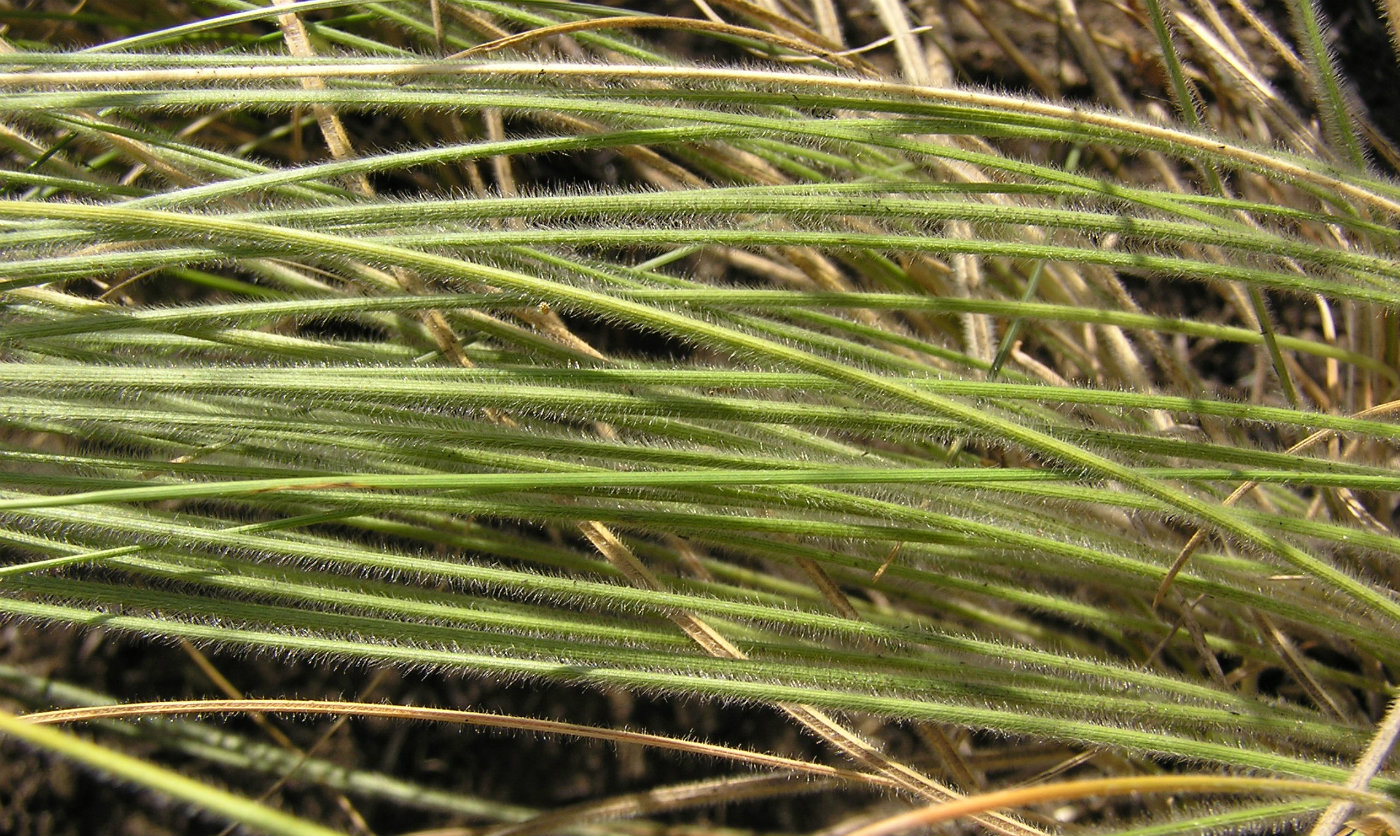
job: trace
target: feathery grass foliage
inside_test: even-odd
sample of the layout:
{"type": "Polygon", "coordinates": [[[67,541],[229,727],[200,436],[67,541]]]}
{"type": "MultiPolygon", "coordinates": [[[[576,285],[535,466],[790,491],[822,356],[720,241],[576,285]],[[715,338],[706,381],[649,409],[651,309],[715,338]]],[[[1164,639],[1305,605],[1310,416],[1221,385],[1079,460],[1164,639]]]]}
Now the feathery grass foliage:
{"type": "MultiPolygon", "coordinates": [[[[383,809],[416,808],[490,832],[596,832],[593,822],[831,789],[850,823],[1051,776],[1259,775],[1325,784],[1222,781],[1205,801],[1042,805],[1008,815],[969,806],[979,826],[1002,834],[1212,832],[1386,812],[1400,777],[1371,766],[1400,648],[1396,537],[1400,275],[1396,154],[1349,98],[1316,9],[1292,0],[1294,32],[1278,32],[1242,4],[1150,2],[1139,19],[1108,3],[972,1],[905,8],[898,3],[718,4],[712,20],[567,2],[229,3],[204,20],[173,2],[136,21],[117,4],[90,4],[88,18],[11,14],[0,57],[0,288],[1,618],[31,632],[61,624],[245,655],[262,654],[773,707],[833,750],[826,766],[684,742],[685,728],[627,741],[750,762],[757,771],[549,812],[436,789],[422,777],[346,769],[193,719],[155,722],[110,704],[131,699],[0,667],[0,692],[19,707],[104,706],[87,729],[103,746],[1,717],[0,731],[172,793],[158,767],[115,753],[134,737],[154,759],[174,750],[255,787],[267,772],[383,809]],[[958,49],[974,35],[1000,48],[1002,93],[966,83],[958,49]],[[1069,44],[1060,71],[1038,64],[1069,44]]],[[[180,784],[178,798],[259,831],[365,829],[355,816],[314,822],[180,784]]],[[[675,818],[619,824],[610,832],[684,832],[675,818]]]]}

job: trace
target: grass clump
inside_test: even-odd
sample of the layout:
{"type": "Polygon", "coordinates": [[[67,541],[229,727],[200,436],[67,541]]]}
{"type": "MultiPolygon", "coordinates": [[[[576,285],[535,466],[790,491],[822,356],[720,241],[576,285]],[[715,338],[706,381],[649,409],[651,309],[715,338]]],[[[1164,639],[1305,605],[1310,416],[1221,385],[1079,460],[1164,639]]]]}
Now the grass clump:
{"type": "MultiPolygon", "coordinates": [[[[385,4],[314,0],[200,13],[169,3],[136,20],[119,3],[67,14],[3,12],[0,317],[1,612],[11,644],[0,666],[10,752],[50,751],[258,832],[649,833],[906,832],[948,817],[998,834],[1211,832],[1391,826],[1389,671],[1400,657],[1394,421],[1400,297],[1393,148],[1350,98],[1318,9],[1294,0],[1291,32],[1244,5],[966,2],[915,8],[896,3],[629,9],[565,2],[385,4]],[[446,786],[424,760],[369,757],[388,740],[424,747],[461,782],[446,786]],[[575,766],[541,775],[529,733],[545,733],[575,766]],[[445,724],[513,730],[508,742],[443,737],[445,724]],[[36,658],[85,643],[89,670],[36,658]],[[135,663],[124,683],[102,682],[117,653],[135,663]],[[590,769],[589,738],[622,745],[590,769]],[[491,744],[512,765],[485,768],[474,753],[491,744]]],[[[38,832],[44,793],[29,789],[9,825],[38,832]]]]}

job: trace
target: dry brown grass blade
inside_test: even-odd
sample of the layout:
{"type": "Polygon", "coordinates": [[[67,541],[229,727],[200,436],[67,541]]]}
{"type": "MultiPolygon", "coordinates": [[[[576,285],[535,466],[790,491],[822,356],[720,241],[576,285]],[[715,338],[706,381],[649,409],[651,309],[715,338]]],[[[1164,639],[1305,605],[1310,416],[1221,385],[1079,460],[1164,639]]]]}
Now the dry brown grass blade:
{"type": "Polygon", "coordinates": [[[1237,49],[1220,38],[1217,31],[1192,15],[1179,12],[1175,17],[1178,29],[1193,44],[1198,59],[1211,68],[1222,81],[1228,79],[1228,88],[1253,106],[1255,111],[1267,120],[1276,136],[1270,139],[1287,142],[1291,147],[1315,155],[1324,153],[1325,146],[1316,130],[1305,125],[1293,108],[1244,56],[1241,49],[1237,49]]]}
{"type": "Polygon", "coordinates": [[[827,43],[838,47],[844,45],[844,36],[842,31],[841,16],[832,0],[811,0],[812,15],[819,34],[827,43]]]}
{"type": "Polygon", "coordinates": [[[777,30],[785,31],[797,38],[821,49],[839,52],[843,50],[843,43],[838,39],[832,39],[812,30],[790,16],[771,11],[746,0],[713,0],[714,5],[727,8],[740,15],[763,22],[777,30]]]}
{"type": "MultiPolygon", "coordinates": [[[[854,762],[889,780],[902,789],[929,800],[944,801],[963,798],[957,791],[883,753],[874,745],[822,710],[808,705],[792,703],[778,703],[780,709],[854,762]]],[[[612,532],[600,523],[588,522],[580,525],[580,529],[600,553],[634,585],[646,589],[660,590],[664,588],[659,581],[612,532]]],[[[683,611],[675,611],[669,616],[684,633],[716,658],[745,659],[746,655],[703,619],[683,611]]],[[[977,821],[1000,836],[1045,836],[1043,831],[1001,814],[978,815],[977,821]]]]}
{"type": "Polygon", "coordinates": [[[519,48],[549,37],[596,30],[653,28],[726,35],[760,41],[780,48],[814,56],[846,69],[874,74],[873,68],[863,61],[844,55],[838,50],[831,50],[803,41],[752,28],[717,21],[642,15],[580,20],[546,26],[491,41],[451,55],[450,59],[462,59],[509,49],[519,48]]]}
{"type": "Polygon", "coordinates": [[[1092,779],[1015,788],[973,796],[954,802],[931,806],[875,822],[852,832],[846,836],[892,836],[990,810],[1020,807],[1047,802],[1060,802],[1087,798],[1133,796],[1145,793],[1195,793],[1216,795],[1261,794],[1327,797],[1363,801],[1386,811],[1394,810],[1394,802],[1385,796],[1337,785],[1298,780],[1214,775],[1155,775],[1092,779]]]}
{"type": "Polygon", "coordinates": [[[895,783],[883,777],[749,750],[646,733],[534,718],[452,709],[355,702],[288,699],[223,699],[133,703],[52,710],[27,714],[23,718],[29,722],[52,725],[105,720],[128,720],[156,716],[191,716],[217,714],[251,714],[324,715],[439,723],[511,730],[631,744],[739,762],[756,767],[787,771],[856,784],[893,787],[895,783]]]}
{"type": "MultiPolygon", "coordinates": [[[[329,107],[318,105],[313,108],[319,126],[333,158],[337,160],[348,160],[356,155],[353,144],[338,115],[329,107]]],[[[420,316],[443,355],[456,365],[467,367],[472,363],[461,351],[460,341],[451,326],[440,311],[426,311],[420,316]]],[[[289,51],[296,57],[308,58],[317,56],[301,19],[294,11],[278,15],[278,23],[289,51]]],[[[403,290],[412,293],[423,293],[422,283],[418,278],[403,270],[394,270],[394,281],[403,290]]],[[[365,197],[374,197],[375,191],[365,175],[361,174],[354,180],[355,190],[365,197]]],[[[306,75],[299,78],[303,87],[309,90],[325,89],[325,80],[319,77],[306,75]]],[[[294,0],[274,0],[275,6],[290,7],[295,6],[294,0]]]]}
{"type": "MultiPolygon", "coordinates": [[[[355,157],[354,147],[342,122],[332,109],[323,105],[313,105],[312,109],[323,136],[333,157],[339,161],[355,157]]],[[[308,58],[316,55],[301,19],[295,12],[291,11],[278,15],[277,22],[290,53],[295,57],[308,58]]],[[[325,89],[325,80],[312,76],[306,76],[301,79],[302,86],[309,91],[325,89]]],[[[363,196],[373,196],[373,190],[365,176],[361,174],[355,179],[355,187],[363,196]]],[[[273,0],[274,6],[289,8],[295,6],[295,0],[273,0]]]]}
{"type": "Polygon", "coordinates": [[[1283,666],[1306,693],[1316,706],[1331,714],[1338,720],[1345,721],[1349,720],[1349,713],[1339,702],[1306,668],[1300,653],[1289,637],[1280,630],[1267,615],[1256,610],[1254,617],[1262,635],[1278,657],[1283,666]]]}
{"type": "MultiPolygon", "coordinates": [[[[545,834],[562,832],[595,821],[614,821],[667,812],[699,805],[715,805],[789,794],[793,791],[793,775],[765,775],[729,776],[672,786],[662,787],[585,802],[545,813],[523,822],[508,824],[480,831],[480,836],[541,836],[545,834]]],[[[809,782],[802,787],[803,792],[813,792],[836,785],[834,781],[823,779],[809,782]]]]}
{"type": "MultiPolygon", "coordinates": [[[[335,723],[307,748],[300,747],[263,712],[251,712],[248,716],[275,744],[297,756],[299,760],[295,766],[283,774],[260,794],[258,801],[266,801],[279,791],[303,764],[343,726],[343,718],[335,723]]],[[[213,663],[205,654],[187,640],[181,639],[180,647],[210,680],[230,699],[245,700],[246,696],[213,663]]],[[[346,794],[334,789],[335,803],[357,833],[373,836],[374,832],[363,815],[346,794]]],[[[383,677],[382,671],[365,691],[366,696],[375,689],[383,677]]],[[[228,836],[237,826],[231,824],[219,832],[218,836],[228,836]]]]}
{"type": "MultiPolygon", "coordinates": [[[[196,665],[229,699],[243,700],[247,697],[210,661],[206,655],[187,640],[180,640],[180,647],[196,665]]],[[[270,738],[278,745],[297,754],[303,754],[302,750],[279,728],[263,713],[251,713],[247,716],[270,738]]]]}
{"type": "MultiPolygon", "coordinates": [[[[916,734],[937,752],[954,778],[967,790],[981,786],[973,775],[965,760],[948,739],[943,729],[930,723],[916,723],[915,728],[916,734]]],[[[824,599],[844,618],[857,621],[862,618],[846,595],[817,562],[806,556],[800,554],[794,560],[822,594],[824,599]]],[[[879,652],[873,641],[864,641],[863,645],[873,652],[879,652]]],[[[878,573],[874,580],[878,580],[878,573]]]]}
{"type": "Polygon", "coordinates": [[[434,35],[434,44],[438,55],[446,53],[446,36],[441,4],[441,0],[429,0],[430,18],[434,35]]]}
{"type": "Polygon", "coordinates": [[[797,564],[819,590],[824,598],[842,617],[852,620],[859,620],[860,616],[846,595],[819,564],[811,558],[804,555],[800,555],[795,558],[797,564]]]}
{"type": "Polygon", "coordinates": [[[873,0],[874,9],[882,25],[893,40],[895,53],[903,80],[912,84],[934,86],[944,86],[952,82],[951,69],[944,63],[938,67],[930,66],[928,57],[920,47],[909,22],[904,4],[898,0],[873,0]]]}
{"type": "Polygon", "coordinates": [[[912,727],[921,740],[938,754],[948,771],[964,790],[969,792],[985,790],[985,782],[975,774],[944,728],[931,723],[919,723],[912,727]]]}
{"type": "Polygon", "coordinates": [[[1093,85],[1098,98],[1123,113],[1130,113],[1134,110],[1113,73],[1109,68],[1090,33],[1090,28],[1083,23],[1075,0],[1056,0],[1055,4],[1061,29],[1074,48],[1093,85]]]}
{"type": "MultiPolygon", "coordinates": [[[[260,803],[268,800],[294,777],[312,757],[316,756],[348,723],[349,717],[340,715],[301,752],[299,760],[290,768],[257,799],[260,803]]],[[[357,830],[372,836],[374,832],[367,822],[344,794],[337,793],[337,802],[352,821],[357,830]]],[[[380,669],[360,692],[358,696],[359,701],[364,701],[376,692],[388,677],[388,669],[380,669]]],[[[226,836],[234,830],[230,826],[218,836],[226,836]]]]}
{"type": "MultiPolygon", "coordinates": [[[[635,587],[663,592],[665,586],[639,561],[628,547],[606,526],[598,522],[590,521],[579,524],[580,529],[584,535],[605,558],[635,587]]],[[[668,616],[680,629],[708,653],[719,658],[746,659],[746,655],[704,620],[685,611],[671,611],[668,616]]]]}
{"type": "MultiPolygon", "coordinates": [[[[1391,703],[1375,734],[1346,783],[1347,788],[1358,791],[1363,789],[1379,771],[1400,736],[1400,698],[1394,698],[1391,703]]],[[[1354,800],[1338,797],[1319,818],[1309,836],[1333,836],[1352,813],[1355,807],[1354,800]]]]}
{"type": "Polygon", "coordinates": [[[982,4],[976,0],[959,0],[960,6],[967,11],[998,47],[1016,66],[1034,88],[1043,96],[1052,97],[1059,94],[1059,86],[1043,73],[1037,63],[1028,57],[1011,39],[993,17],[984,10],[982,4]]]}
{"type": "MultiPolygon", "coordinates": [[[[1174,580],[1186,564],[1189,559],[1205,540],[1205,532],[1199,528],[1183,547],[1164,577],[1151,604],[1155,610],[1159,608],[1174,580]]],[[[1400,400],[1395,400],[1357,412],[1351,417],[1360,418],[1371,418],[1400,413],[1400,400]]],[[[1334,430],[1319,430],[1286,450],[1288,454],[1297,454],[1335,435],[1334,430]]],[[[1258,485],[1256,481],[1247,481],[1236,488],[1222,503],[1222,507],[1229,507],[1258,485]]]]}

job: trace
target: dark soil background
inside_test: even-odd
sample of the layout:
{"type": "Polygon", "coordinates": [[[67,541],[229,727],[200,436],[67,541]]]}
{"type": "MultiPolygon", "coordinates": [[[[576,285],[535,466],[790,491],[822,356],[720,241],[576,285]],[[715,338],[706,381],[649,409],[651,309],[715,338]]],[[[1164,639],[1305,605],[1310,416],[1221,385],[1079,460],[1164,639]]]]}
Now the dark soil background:
{"type": "MultiPolygon", "coordinates": [[[[328,741],[317,756],[356,768],[412,778],[439,789],[511,804],[550,808],[656,786],[733,773],[733,767],[639,747],[422,724],[352,721],[328,741]]],[[[685,729],[696,739],[752,747],[805,759],[824,759],[820,746],[777,712],[681,700],[639,698],[621,691],[601,692],[537,684],[505,684],[485,679],[388,672],[370,700],[390,699],[401,704],[452,707],[634,729],[685,729]]],[[[61,760],[36,757],[23,747],[0,739],[0,834],[167,834],[189,836],[218,833],[223,826],[153,794],[110,782],[61,760]]],[[[130,640],[116,635],[12,624],[0,629],[0,662],[101,692],[123,694],[127,701],[223,697],[183,649],[130,640]]],[[[293,695],[309,699],[356,699],[376,672],[211,653],[218,670],[252,697],[293,695]]],[[[734,822],[761,831],[812,831],[839,817],[850,797],[816,794],[710,812],[715,827],[734,822]]],[[[375,833],[397,833],[444,826],[445,814],[356,798],[353,803],[375,833]]],[[[260,795],[273,781],[237,772],[212,772],[207,764],[150,745],[129,750],[250,795],[260,795]]],[[[319,789],[303,790],[294,781],[277,796],[283,808],[349,831],[351,823],[331,795],[319,789]]],[[[273,720],[299,747],[310,747],[334,721],[321,718],[312,720],[273,720]]],[[[256,740],[267,737],[250,720],[232,719],[227,727],[256,740]]],[[[31,707],[6,698],[0,701],[10,711],[31,707]]]]}
{"type": "Polygon", "coordinates": [[[1337,59],[1351,85],[1351,92],[1358,97],[1377,128],[1393,143],[1400,143],[1400,97],[1395,94],[1400,88],[1400,66],[1396,63],[1385,23],[1381,20],[1376,6],[1366,0],[1322,0],[1321,7],[1332,24],[1333,46],[1337,59]]]}

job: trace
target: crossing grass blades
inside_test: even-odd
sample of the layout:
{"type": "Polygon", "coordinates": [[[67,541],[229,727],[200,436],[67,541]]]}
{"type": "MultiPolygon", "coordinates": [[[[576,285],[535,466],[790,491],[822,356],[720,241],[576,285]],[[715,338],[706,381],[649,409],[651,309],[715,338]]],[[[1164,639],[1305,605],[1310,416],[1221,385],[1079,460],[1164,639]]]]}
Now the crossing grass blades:
{"type": "MultiPolygon", "coordinates": [[[[902,833],[928,828],[1013,835],[1392,831],[1400,775],[1385,763],[1400,717],[1389,709],[1400,641],[1396,532],[1400,278],[1396,150],[1351,91],[1318,9],[1290,0],[1288,16],[1240,2],[1003,0],[595,5],[562,1],[306,2],[124,5],[0,11],[0,297],[1,733],[8,758],[46,775],[68,762],[157,794],[114,791],[169,830],[198,815],[269,833],[902,833]],[[527,754],[543,736],[579,758],[576,774],[466,756],[482,740],[527,754]],[[120,678],[45,659],[61,643],[102,642],[138,661],[120,678]],[[420,761],[372,756],[389,737],[433,752],[420,761]],[[450,693],[515,696],[456,705],[450,693]]],[[[8,825],[38,831],[44,797],[30,788],[8,825]]]]}

